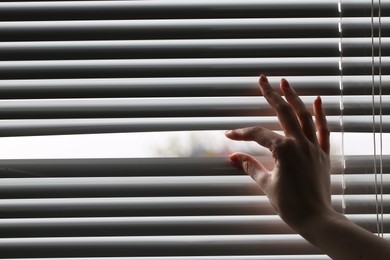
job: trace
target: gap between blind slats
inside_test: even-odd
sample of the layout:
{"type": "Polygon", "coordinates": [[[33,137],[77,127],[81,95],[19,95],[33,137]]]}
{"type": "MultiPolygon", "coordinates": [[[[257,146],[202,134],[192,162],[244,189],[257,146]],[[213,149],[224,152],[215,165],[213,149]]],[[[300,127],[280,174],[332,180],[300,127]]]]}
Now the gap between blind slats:
{"type": "MultiPolygon", "coordinates": [[[[0,198],[42,198],[65,197],[117,197],[121,196],[134,197],[173,196],[225,196],[248,195],[265,195],[252,179],[248,176],[189,176],[177,177],[169,176],[169,172],[166,172],[167,177],[99,177],[87,178],[83,177],[71,178],[12,178],[0,179],[0,198]]],[[[375,179],[373,174],[357,174],[345,176],[345,194],[371,194],[375,193],[375,179]]],[[[332,194],[342,194],[342,175],[332,175],[332,194]]],[[[390,174],[384,173],[382,186],[384,193],[390,193],[390,174]]]]}
{"type": "MultiPolygon", "coordinates": [[[[194,77],[172,78],[92,78],[62,79],[35,79],[13,80],[0,80],[0,95],[2,99],[58,98],[75,97],[87,98],[102,97],[156,97],[227,96],[261,96],[258,84],[258,76],[254,77],[194,77]]],[[[289,76],[288,80],[300,96],[309,95],[327,95],[338,96],[340,92],[339,82],[340,76],[289,76]]],[[[372,91],[372,77],[359,75],[351,76],[343,76],[343,89],[344,95],[371,95],[372,91]]],[[[390,95],[390,76],[382,75],[382,95],[390,95]]],[[[271,76],[268,78],[271,84],[275,85],[279,84],[280,78],[271,76]]],[[[379,88],[379,77],[375,76],[375,87],[377,92],[379,88]]]]}

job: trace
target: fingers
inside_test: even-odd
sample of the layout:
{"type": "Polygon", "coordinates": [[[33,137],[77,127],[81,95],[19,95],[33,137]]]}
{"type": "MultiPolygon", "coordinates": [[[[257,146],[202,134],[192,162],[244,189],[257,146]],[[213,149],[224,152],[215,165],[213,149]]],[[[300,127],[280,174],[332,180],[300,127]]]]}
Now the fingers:
{"type": "Polygon", "coordinates": [[[312,116],[308,110],[305,105],[293,89],[290,87],[288,81],[282,78],[280,86],[282,91],[288,102],[291,106],[297,116],[301,126],[301,128],[305,136],[312,142],[317,142],[316,132],[312,116]]]}
{"type": "Polygon", "coordinates": [[[269,170],[258,161],[256,159],[249,155],[244,153],[234,153],[229,156],[229,158],[233,164],[243,169],[245,173],[246,173],[251,176],[253,180],[254,180],[259,184],[260,188],[264,190],[266,186],[268,179],[270,175],[269,170]]]}
{"type": "Polygon", "coordinates": [[[304,136],[299,123],[296,117],[289,104],[271,87],[265,75],[262,74],[260,77],[260,88],[263,95],[272,108],[275,110],[281,126],[284,131],[286,136],[292,136],[300,139],[304,137],[304,136]]]}
{"type": "Polygon", "coordinates": [[[272,153],[275,144],[283,140],[284,137],[268,129],[261,127],[256,126],[254,127],[249,127],[240,129],[232,130],[227,131],[225,134],[228,138],[235,140],[244,141],[254,141],[261,145],[271,150],[272,153]]]}
{"type": "Polygon", "coordinates": [[[330,151],[330,132],[328,127],[325,113],[322,106],[322,102],[320,97],[316,97],[318,98],[314,101],[313,108],[316,121],[316,126],[318,133],[318,142],[325,153],[329,155],[330,151]]]}

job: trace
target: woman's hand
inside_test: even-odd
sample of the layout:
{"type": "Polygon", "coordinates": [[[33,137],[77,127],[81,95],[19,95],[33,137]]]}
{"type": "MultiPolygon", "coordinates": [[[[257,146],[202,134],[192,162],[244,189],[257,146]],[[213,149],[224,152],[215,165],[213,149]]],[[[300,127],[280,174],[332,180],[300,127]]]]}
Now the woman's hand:
{"type": "Polygon", "coordinates": [[[329,132],[321,102],[319,97],[314,101],[313,110],[316,121],[315,125],[310,113],[286,80],[281,81],[280,86],[287,102],[270,86],[265,76],[263,74],[260,79],[260,87],[263,95],[276,113],[285,136],[280,135],[259,126],[244,128],[226,132],[226,136],[235,140],[255,141],[271,151],[275,162],[274,170],[268,169],[254,158],[247,154],[237,153],[230,155],[230,160],[235,164],[240,167],[253,178],[268,197],[276,211],[287,224],[315,246],[329,255],[332,259],[339,260],[373,259],[380,260],[390,259],[390,242],[383,239],[354,224],[341,214],[332,209],[331,204],[329,145],[329,132]]]}
{"type": "Polygon", "coordinates": [[[268,129],[258,126],[228,131],[226,133],[227,137],[234,140],[254,141],[270,150],[275,161],[274,169],[268,169],[253,157],[243,153],[234,153],[229,157],[232,162],[241,168],[253,178],[268,197],[274,208],[284,221],[294,229],[298,231],[312,218],[332,212],[331,201],[329,145],[329,132],[320,97],[314,101],[313,108],[316,123],[314,124],[311,113],[307,109],[304,104],[286,80],[282,79],[280,85],[281,90],[285,97],[287,102],[270,86],[265,75],[261,75],[260,80],[261,92],[276,113],[285,136],[280,135],[268,129]]]}

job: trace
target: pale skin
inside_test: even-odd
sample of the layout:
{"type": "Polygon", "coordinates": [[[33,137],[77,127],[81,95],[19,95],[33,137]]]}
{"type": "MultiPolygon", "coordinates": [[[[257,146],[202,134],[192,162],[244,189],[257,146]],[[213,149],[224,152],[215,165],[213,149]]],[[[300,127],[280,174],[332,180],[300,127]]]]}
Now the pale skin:
{"type": "Polygon", "coordinates": [[[226,136],[231,139],[242,141],[254,141],[270,150],[274,159],[275,165],[273,169],[268,169],[260,162],[250,155],[243,153],[233,153],[229,157],[232,163],[241,168],[253,178],[267,196],[275,210],[288,225],[312,244],[335,260],[346,260],[367,259],[386,260],[390,259],[390,242],[383,239],[356,225],[331,207],[330,161],[329,154],[330,150],[329,131],[320,96],[313,102],[315,124],[310,113],[306,108],[304,104],[286,80],[281,79],[280,88],[287,101],[282,98],[276,90],[271,87],[265,75],[261,75],[259,83],[262,94],[276,113],[285,135],[278,134],[268,129],[258,126],[227,131],[226,136]]]}

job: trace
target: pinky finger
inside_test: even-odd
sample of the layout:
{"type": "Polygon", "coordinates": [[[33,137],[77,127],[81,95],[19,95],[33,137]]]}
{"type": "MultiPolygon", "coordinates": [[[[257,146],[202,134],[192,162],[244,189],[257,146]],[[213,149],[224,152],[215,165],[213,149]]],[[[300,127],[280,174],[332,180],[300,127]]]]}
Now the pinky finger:
{"type": "Polygon", "coordinates": [[[320,97],[316,97],[318,98],[314,101],[313,108],[314,112],[316,121],[316,126],[318,133],[318,141],[321,147],[326,154],[330,154],[330,132],[328,127],[325,113],[322,106],[322,102],[320,97]]]}

